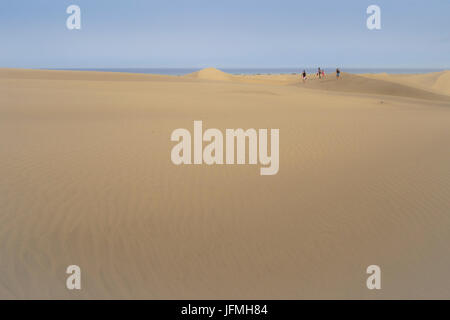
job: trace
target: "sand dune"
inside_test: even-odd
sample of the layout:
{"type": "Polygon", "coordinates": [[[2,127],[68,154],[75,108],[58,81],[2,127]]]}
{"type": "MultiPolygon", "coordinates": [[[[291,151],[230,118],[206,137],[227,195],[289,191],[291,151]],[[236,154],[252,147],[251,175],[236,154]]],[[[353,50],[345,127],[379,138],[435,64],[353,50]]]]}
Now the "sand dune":
{"type": "Polygon", "coordinates": [[[37,80],[41,79],[47,81],[53,81],[51,80],[60,81],[66,80],[75,81],[92,81],[99,82],[122,81],[132,82],[141,81],[153,81],[151,80],[163,81],[167,80],[172,82],[177,81],[186,81],[182,77],[178,77],[163,75],[154,75],[128,73],[108,72],[86,71],[46,70],[22,69],[4,68],[0,68],[0,78],[12,80],[37,80]]]}
{"type": "Polygon", "coordinates": [[[343,73],[338,81],[333,74],[324,79],[316,79],[308,81],[304,84],[302,84],[304,87],[325,90],[330,90],[344,92],[349,92],[365,94],[388,95],[406,97],[420,99],[450,101],[450,97],[423,89],[407,85],[403,82],[401,83],[393,82],[385,80],[386,76],[382,76],[381,79],[373,79],[353,74],[343,73]]]}
{"type": "MultiPolygon", "coordinates": [[[[210,69],[187,77],[84,72],[21,70],[0,69],[0,298],[138,298],[161,299],[205,298],[209,299],[338,298],[385,299],[396,298],[450,298],[450,147],[450,104],[444,95],[400,83],[345,74],[339,83],[331,79],[300,84],[298,76],[231,76],[210,69]],[[170,161],[171,133],[176,128],[192,128],[193,120],[201,120],[208,128],[280,128],[280,170],[276,176],[259,176],[259,165],[176,166],[170,161]],[[382,291],[369,291],[366,287],[366,266],[377,263],[382,269],[382,291]],[[67,265],[78,264],[82,271],[82,291],[68,291],[65,286],[67,265]]],[[[442,92],[448,91],[448,77],[438,76],[433,85],[442,92]]]]}
{"type": "Polygon", "coordinates": [[[433,85],[432,88],[440,92],[450,95],[450,71],[445,71],[447,72],[443,72],[437,79],[433,85]]]}
{"type": "Polygon", "coordinates": [[[284,74],[276,75],[231,75],[214,68],[208,68],[185,76],[185,77],[197,79],[217,81],[231,81],[241,83],[268,84],[277,84],[296,85],[300,87],[330,91],[347,92],[363,94],[385,95],[442,101],[450,101],[450,97],[446,96],[450,87],[450,71],[445,73],[420,75],[389,75],[385,73],[374,75],[359,75],[344,73],[338,81],[334,73],[327,75],[324,79],[319,79],[314,75],[309,75],[306,82],[302,83],[299,75],[284,74]],[[397,80],[392,82],[391,78],[397,80]]]}
{"type": "Polygon", "coordinates": [[[435,92],[436,93],[450,95],[450,71],[445,71],[441,72],[438,72],[426,74],[368,74],[362,75],[369,78],[382,80],[401,84],[417,88],[435,92]]]}
{"type": "Polygon", "coordinates": [[[215,68],[206,68],[199,71],[186,75],[185,77],[187,77],[206,80],[225,81],[230,81],[233,79],[233,75],[226,73],[215,68]]]}

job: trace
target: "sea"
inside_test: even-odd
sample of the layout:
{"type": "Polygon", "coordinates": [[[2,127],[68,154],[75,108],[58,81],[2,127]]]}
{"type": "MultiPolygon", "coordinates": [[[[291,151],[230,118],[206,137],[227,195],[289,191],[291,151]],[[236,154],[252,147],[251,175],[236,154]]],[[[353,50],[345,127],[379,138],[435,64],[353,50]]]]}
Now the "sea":
{"type": "MultiPolygon", "coordinates": [[[[87,71],[115,72],[149,74],[168,75],[184,75],[201,70],[203,68],[62,68],[54,69],[54,68],[50,70],[64,70],[87,71]]],[[[307,73],[316,73],[318,68],[311,68],[293,67],[291,68],[217,68],[220,70],[227,73],[238,75],[278,74],[298,74],[306,70],[307,73]]],[[[350,68],[343,68],[345,67],[339,69],[343,72],[347,72],[356,74],[375,73],[402,74],[418,74],[445,71],[447,69],[431,68],[350,68]]],[[[335,72],[336,68],[323,68],[326,73],[330,73],[335,72]]]]}

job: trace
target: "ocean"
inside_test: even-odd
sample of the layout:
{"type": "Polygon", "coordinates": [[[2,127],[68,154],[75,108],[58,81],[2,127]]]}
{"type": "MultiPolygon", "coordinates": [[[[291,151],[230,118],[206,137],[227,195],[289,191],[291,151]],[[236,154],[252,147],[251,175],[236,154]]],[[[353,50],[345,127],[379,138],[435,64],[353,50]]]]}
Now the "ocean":
{"type": "MultiPolygon", "coordinates": [[[[203,68],[59,68],[51,70],[65,70],[88,71],[115,72],[150,74],[169,75],[184,75],[201,70],[203,68]]],[[[311,68],[294,67],[290,68],[217,68],[227,73],[234,74],[290,74],[294,73],[299,74],[304,70],[308,73],[316,73],[317,68],[311,68]]],[[[446,69],[430,68],[380,68],[340,68],[341,71],[357,74],[368,73],[408,74],[421,73],[426,73],[443,71],[446,69]]],[[[323,68],[326,73],[330,73],[335,72],[336,68],[323,68]]]]}

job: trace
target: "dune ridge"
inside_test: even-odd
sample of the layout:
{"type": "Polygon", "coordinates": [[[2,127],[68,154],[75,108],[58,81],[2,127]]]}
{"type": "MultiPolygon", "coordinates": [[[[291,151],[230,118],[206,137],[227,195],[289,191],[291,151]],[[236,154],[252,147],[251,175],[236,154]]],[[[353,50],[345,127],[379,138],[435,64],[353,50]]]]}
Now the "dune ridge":
{"type": "Polygon", "coordinates": [[[365,74],[361,76],[373,79],[377,79],[406,85],[421,89],[430,90],[437,93],[449,95],[450,93],[450,71],[444,71],[440,72],[437,72],[425,74],[365,74]]]}
{"type": "MultiPolygon", "coordinates": [[[[311,88],[332,91],[349,92],[365,94],[387,95],[421,99],[441,101],[450,101],[450,97],[444,94],[449,83],[442,81],[439,85],[440,90],[437,92],[433,92],[426,88],[425,89],[408,85],[408,82],[402,81],[393,82],[385,79],[390,76],[383,75],[379,78],[370,78],[365,76],[343,73],[340,80],[337,80],[334,75],[330,75],[325,79],[309,81],[302,85],[307,88],[311,88]]],[[[436,88],[434,83],[432,88],[436,88]]]]}
{"type": "Polygon", "coordinates": [[[175,76],[106,72],[80,71],[45,70],[11,69],[0,69],[0,78],[17,79],[71,80],[88,81],[175,81],[223,81],[237,83],[275,85],[296,85],[300,88],[317,89],[325,91],[395,96],[440,101],[450,101],[450,71],[416,75],[391,75],[384,73],[359,75],[343,73],[340,80],[336,80],[334,73],[327,75],[325,79],[318,79],[313,75],[308,75],[308,80],[303,84],[299,75],[286,74],[274,75],[235,75],[229,74],[215,68],[208,68],[183,76],[175,76]]]}
{"type": "Polygon", "coordinates": [[[299,75],[286,74],[284,75],[231,75],[214,68],[206,68],[194,73],[185,76],[185,77],[204,80],[221,81],[229,81],[242,83],[291,85],[295,84],[302,88],[317,89],[328,91],[333,91],[365,94],[388,95],[394,96],[441,101],[450,101],[450,99],[447,95],[450,91],[450,71],[437,74],[413,75],[390,75],[384,73],[373,76],[342,73],[341,79],[337,80],[334,73],[328,75],[323,79],[319,79],[313,75],[308,75],[308,80],[303,84],[299,75]],[[391,78],[398,79],[392,82],[391,78]]]}
{"type": "Polygon", "coordinates": [[[450,95],[450,71],[446,71],[441,74],[435,82],[432,87],[434,89],[447,94],[450,95]]]}

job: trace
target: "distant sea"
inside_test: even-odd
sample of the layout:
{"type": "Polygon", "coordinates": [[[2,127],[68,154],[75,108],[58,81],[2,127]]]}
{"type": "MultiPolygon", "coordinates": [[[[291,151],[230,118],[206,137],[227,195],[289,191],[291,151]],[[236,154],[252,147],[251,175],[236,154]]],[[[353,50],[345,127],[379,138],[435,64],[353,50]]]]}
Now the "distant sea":
{"type": "MultiPolygon", "coordinates": [[[[115,72],[150,74],[169,75],[184,75],[201,70],[203,68],[63,68],[53,69],[54,70],[65,70],[88,71],[115,72]]],[[[232,74],[284,74],[301,73],[304,69],[308,73],[316,73],[318,68],[301,68],[303,67],[296,68],[291,68],[217,68],[224,72],[232,74]]],[[[368,73],[408,74],[421,73],[426,73],[443,71],[446,69],[439,69],[425,68],[420,69],[384,68],[340,68],[341,71],[357,74],[368,73]]],[[[336,68],[324,68],[325,72],[328,73],[335,72],[336,68]]]]}

